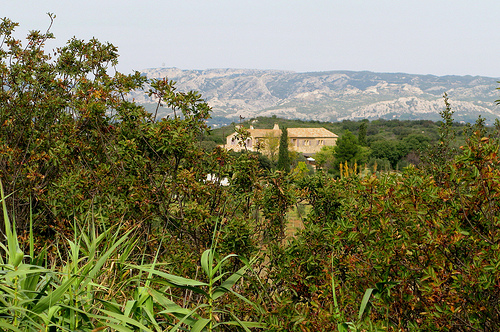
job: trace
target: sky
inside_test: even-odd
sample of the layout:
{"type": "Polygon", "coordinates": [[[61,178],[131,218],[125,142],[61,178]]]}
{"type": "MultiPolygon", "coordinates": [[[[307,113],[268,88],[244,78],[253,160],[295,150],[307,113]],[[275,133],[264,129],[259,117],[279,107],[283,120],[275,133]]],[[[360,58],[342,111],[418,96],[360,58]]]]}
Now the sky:
{"type": "Polygon", "coordinates": [[[20,24],[17,31],[19,37],[26,35],[29,30],[46,30],[50,22],[46,12],[54,13],[56,18],[51,29],[57,39],[46,45],[49,49],[62,46],[72,37],[88,40],[93,37],[116,45],[120,54],[118,70],[124,73],[154,67],[176,67],[182,69],[230,68],[287,70],[300,72],[344,70],[443,75],[475,75],[500,77],[500,18],[500,0],[238,0],[164,0],[160,1],[142,0],[87,0],[83,1],[41,0],[5,0],[0,3],[0,17],[6,17],[20,24]]]}

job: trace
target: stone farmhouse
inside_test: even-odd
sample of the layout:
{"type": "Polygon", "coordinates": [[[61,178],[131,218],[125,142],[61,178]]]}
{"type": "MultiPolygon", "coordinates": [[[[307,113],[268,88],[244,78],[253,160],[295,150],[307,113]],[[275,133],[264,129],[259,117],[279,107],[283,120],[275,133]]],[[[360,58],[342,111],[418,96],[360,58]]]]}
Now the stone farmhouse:
{"type": "MultiPolygon", "coordinates": [[[[338,136],[335,134],[324,128],[287,128],[289,143],[289,148],[304,155],[304,156],[309,157],[320,151],[323,146],[335,146],[338,136]]],[[[281,131],[276,123],[272,129],[254,129],[252,125],[248,131],[250,135],[244,144],[238,141],[236,132],[227,136],[225,148],[236,151],[240,151],[246,149],[250,151],[256,151],[267,144],[273,139],[279,139],[281,135],[281,131]]]]}

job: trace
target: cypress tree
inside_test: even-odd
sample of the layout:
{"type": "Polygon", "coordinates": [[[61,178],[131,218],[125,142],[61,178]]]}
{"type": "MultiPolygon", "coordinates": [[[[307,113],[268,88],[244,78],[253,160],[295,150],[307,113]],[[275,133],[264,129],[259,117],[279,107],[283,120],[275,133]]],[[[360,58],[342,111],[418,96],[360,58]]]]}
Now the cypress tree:
{"type": "Polygon", "coordinates": [[[283,127],[281,131],[279,150],[277,168],[279,170],[281,170],[287,173],[290,172],[290,160],[288,146],[288,137],[287,128],[283,127]]]}
{"type": "Polygon", "coordinates": [[[364,121],[360,124],[358,136],[358,141],[359,145],[364,146],[368,145],[367,144],[366,140],[367,128],[367,122],[364,121]]]}

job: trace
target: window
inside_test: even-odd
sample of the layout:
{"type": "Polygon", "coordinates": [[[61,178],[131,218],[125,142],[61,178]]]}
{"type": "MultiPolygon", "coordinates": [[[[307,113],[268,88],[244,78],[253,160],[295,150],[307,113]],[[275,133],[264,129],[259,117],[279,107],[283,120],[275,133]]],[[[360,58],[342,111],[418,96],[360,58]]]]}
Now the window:
{"type": "Polygon", "coordinates": [[[324,140],[318,140],[318,145],[324,145],[324,140]]]}
{"type": "Polygon", "coordinates": [[[306,139],[305,141],[304,139],[304,146],[309,146],[310,145],[310,141],[306,139]]]}

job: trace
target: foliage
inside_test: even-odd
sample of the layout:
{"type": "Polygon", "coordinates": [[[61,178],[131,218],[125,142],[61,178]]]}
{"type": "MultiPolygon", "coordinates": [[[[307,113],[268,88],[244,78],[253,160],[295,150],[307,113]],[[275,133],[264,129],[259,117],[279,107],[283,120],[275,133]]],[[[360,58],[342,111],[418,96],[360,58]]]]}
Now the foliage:
{"type": "Polygon", "coordinates": [[[273,163],[277,163],[277,155],[279,151],[280,142],[280,138],[279,138],[272,133],[268,133],[265,135],[264,150],[266,154],[273,163]]]}
{"type": "Polygon", "coordinates": [[[286,172],[276,171],[270,175],[267,185],[263,191],[262,204],[262,211],[266,220],[266,226],[265,237],[266,243],[269,242],[281,243],[285,236],[286,220],[286,214],[288,210],[294,203],[294,193],[289,176],[286,172]]]}
{"type": "Polygon", "coordinates": [[[433,175],[437,182],[442,182],[447,175],[447,165],[452,158],[458,153],[457,149],[451,144],[456,135],[456,131],[452,124],[453,124],[452,115],[453,117],[453,112],[446,93],[443,97],[445,105],[445,109],[440,113],[443,119],[441,126],[438,144],[434,144],[429,150],[424,160],[424,164],[427,168],[428,172],[433,175]]]}
{"type": "Polygon", "coordinates": [[[335,161],[334,154],[335,147],[333,146],[323,146],[320,151],[316,153],[314,157],[316,162],[318,166],[324,169],[333,169],[335,161]]]}
{"type": "MultiPolygon", "coordinates": [[[[115,268],[129,258],[130,250],[125,249],[134,245],[135,239],[128,233],[120,235],[119,232],[113,233],[109,230],[97,236],[94,232],[82,232],[78,241],[68,241],[70,251],[65,255],[69,260],[55,268],[43,267],[46,252],[42,251],[38,257],[34,257],[33,242],[31,244],[27,264],[23,261],[25,257],[20,249],[15,229],[15,224],[11,224],[2,187],[0,185],[4,225],[7,232],[7,244],[2,246],[3,252],[0,256],[0,261],[2,272],[0,279],[0,291],[2,295],[0,326],[10,331],[71,330],[92,329],[96,327],[109,327],[122,331],[132,331],[132,327],[148,329],[140,322],[107,312],[100,307],[98,299],[115,295],[116,289],[109,289],[102,277],[114,260],[115,268]]],[[[118,267],[114,272],[118,273],[118,267]]]]}
{"type": "MultiPolygon", "coordinates": [[[[110,44],[103,44],[94,39],[87,42],[75,39],[70,40],[66,46],[58,49],[50,56],[42,50],[46,40],[53,37],[51,33],[29,32],[27,45],[23,47],[20,41],[12,37],[16,24],[5,18],[0,24],[0,37],[3,41],[0,52],[0,80],[1,84],[0,101],[0,176],[8,192],[15,193],[9,199],[11,207],[21,221],[26,221],[28,214],[26,200],[31,197],[35,213],[47,222],[36,222],[35,227],[40,228],[40,232],[49,232],[48,227],[57,227],[47,201],[55,198],[46,191],[49,185],[59,181],[62,173],[71,173],[73,184],[61,189],[76,189],[63,192],[65,196],[71,195],[78,200],[83,199],[75,187],[84,187],[82,183],[74,183],[76,177],[90,177],[92,172],[107,171],[98,165],[106,159],[107,139],[115,129],[110,121],[110,110],[127,112],[132,106],[120,97],[144,81],[138,73],[128,76],[117,74],[113,77],[107,74],[106,67],[116,63],[116,48],[110,44]],[[85,174],[78,174],[83,165],[85,174]]],[[[26,222],[20,222],[21,231],[25,231],[26,222]]],[[[135,108],[129,111],[139,113],[135,108]]]]}
{"type": "Polygon", "coordinates": [[[30,263],[23,263],[23,253],[20,249],[14,225],[10,223],[2,187],[0,185],[0,196],[3,208],[5,228],[7,232],[7,246],[2,245],[4,252],[0,257],[0,263],[3,272],[0,276],[0,291],[2,295],[0,327],[12,331],[51,331],[100,330],[108,328],[118,331],[161,331],[168,327],[170,331],[176,331],[184,324],[190,326],[192,331],[212,331],[221,325],[237,325],[246,330],[264,326],[256,322],[243,321],[228,309],[216,305],[226,294],[232,294],[238,299],[259,309],[254,303],[234,291],[233,287],[251,267],[250,263],[240,257],[245,265],[237,271],[228,275],[223,270],[231,258],[239,256],[232,254],[220,259],[214,248],[207,249],[201,256],[201,267],[207,275],[208,283],[188,279],[160,271],[156,263],[149,265],[130,265],[131,255],[138,239],[129,232],[121,235],[119,230],[113,233],[109,229],[97,236],[95,227],[75,233],[75,241],[68,240],[69,252],[65,255],[69,260],[51,268],[43,267],[44,253],[39,257],[28,256],[30,263]],[[172,295],[172,288],[185,289],[204,296],[207,301],[194,309],[178,305],[172,295]],[[136,276],[131,273],[132,269],[141,272],[136,276]],[[146,279],[141,278],[143,271],[149,275],[146,279]],[[157,285],[167,285],[158,290],[157,285]],[[201,318],[206,311],[208,318],[201,318]],[[232,320],[221,320],[228,316],[232,320]]]}
{"type": "Polygon", "coordinates": [[[280,139],[278,156],[277,169],[280,170],[284,171],[285,173],[289,173],[290,171],[290,164],[291,164],[288,145],[289,145],[288,134],[287,128],[283,127],[282,129],[281,127],[281,134],[280,139]]]}
{"type": "MultiPolygon", "coordinates": [[[[138,73],[126,76],[120,73],[108,74],[118,58],[116,47],[93,40],[86,42],[75,38],[49,56],[43,49],[45,40],[53,36],[49,33],[31,32],[25,47],[13,35],[15,24],[5,18],[0,26],[0,37],[4,40],[0,54],[0,78],[2,89],[0,95],[0,178],[8,191],[13,193],[6,202],[17,218],[18,229],[26,238],[30,200],[33,204],[33,218],[38,248],[47,240],[55,243],[71,236],[74,218],[82,220],[91,210],[102,227],[108,227],[122,220],[130,228],[140,228],[151,236],[157,228],[182,241],[187,250],[200,252],[210,244],[214,218],[231,218],[231,228],[252,234],[252,227],[236,225],[232,217],[238,214],[241,223],[249,217],[251,202],[241,205],[230,196],[241,188],[238,183],[243,175],[234,170],[255,162],[255,156],[247,155],[234,158],[221,148],[205,149],[199,141],[209,131],[206,122],[211,110],[196,91],[178,92],[174,83],[166,78],[149,81],[148,94],[173,111],[173,116],[160,120],[124,97],[130,90],[143,88],[146,79],[138,73]],[[220,185],[231,173],[234,178],[232,188],[220,185]]],[[[255,250],[252,238],[244,242],[250,247],[239,247],[245,254],[255,250]]],[[[251,184],[257,183],[257,178],[252,176],[251,184]]],[[[255,174],[253,167],[248,174],[255,174]]]]}
{"type": "Polygon", "coordinates": [[[310,175],[314,174],[314,169],[311,168],[313,167],[307,164],[303,161],[299,161],[296,166],[292,171],[291,176],[294,181],[298,181],[304,178],[308,175],[310,175]]]}
{"type": "Polygon", "coordinates": [[[342,136],[337,140],[334,152],[336,166],[337,170],[340,163],[348,162],[350,164],[351,164],[358,160],[361,149],[359,145],[356,137],[347,129],[342,136]]]}
{"type": "Polygon", "coordinates": [[[367,121],[362,121],[359,127],[358,138],[358,143],[362,146],[366,146],[367,144],[366,138],[367,132],[367,121]]]}
{"type": "MultiPolygon", "coordinates": [[[[345,132],[334,148],[326,148],[316,155],[319,165],[336,164],[343,176],[335,178],[324,172],[309,173],[303,160],[289,173],[290,153],[283,153],[280,164],[283,171],[271,171],[271,162],[260,153],[233,153],[202,143],[210,129],[205,125],[211,110],[196,92],[179,92],[169,79],[147,81],[139,75],[108,74],[117,60],[116,48],[110,44],[72,39],[51,57],[42,50],[49,33],[30,32],[26,47],[13,37],[15,24],[4,18],[0,26],[3,41],[0,54],[0,178],[10,195],[1,194],[6,244],[2,244],[0,283],[0,327],[16,331],[112,329],[122,331],[194,330],[198,331],[266,328],[270,331],[399,330],[494,331],[500,326],[500,270],[500,192],[499,125],[495,130],[485,127],[482,117],[460,137],[447,96],[439,133],[435,123],[378,120],[361,124],[350,121],[332,124],[305,122],[305,126],[332,126],[345,132]],[[171,117],[160,119],[124,98],[127,92],[149,82],[148,94],[173,111],[171,117]],[[287,212],[298,203],[308,205],[302,229],[293,235],[287,230],[287,212]],[[241,257],[254,257],[259,250],[264,253],[249,262],[241,257]],[[366,147],[355,136],[362,138],[366,129],[366,147]],[[459,150],[454,138],[464,142],[459,150]],[[359,163],[370,163],[370,170],[359,163]]],[[[284,140],[279,146],[287,149],[286,129],[282,129],[284,140]]],[[[245,129],[239,130],[241,141],[245,142],[245,129]]]]}
{"type": "Polygon", "coordinates": [[[335,157],[339,163],[347,161],[350,162],[354,161],[356,157],[360,150],[358,144],[356,137],[347,129],[342,136],[338,140],[335,149],[335,157]]]}
{"type": "MultiPolygon", "coordinates": [[[[434,168],[422,168],[408,167],[400,173],[377,173],[364,177],[354,174],[335,181],[322,173],[301,182],[302,195],[313,205],[305,223],[305,228],[279,256],[272,273],[281,283],[282,289],[289,289],[288,295],[281,299],[280,310],[296,316],[293,321],[301,321],[300,330],[333,330],[332,320],[339,329],[436,330],[466,331],[473,330],[495,330],[500,323],[497,306],[500,294],[495,289],[500,281],[498,245],[500,237],[497,231],[499,201],[500,161],[498,157],[499,142],[496,135],[484,136],[485,131],[478,122],[462,149],[462,153],[435,166],[442,170],[440,181],[428,175],[434,168]],[[333,265],[334,292],[326,292],[331,285],[326,273],[333,265]],[[300,311],[294,307],[305,306],[314,311],[300,311]],[[364,315],[359,315],[359,307],[364,307],[364,315]]],[[[300,328],[288,322],[280,327],[294,331],[300,328]]],[[[430,159],[434,163],[441,163],[442,159],[430,159]]]]}
{"type": "MultiPolygon", "coordinates": [[[[203,271],[206,275],[207,282],[189,279],[166,273],[159,270],[153,265],[131,266],[145,272],[160,279],[155,281],[161,284],[167,283],[167,287],[157,290],[152,287],[146,290],[152,297],[153,301],[164,308],[160,313],[173,315],[177,319],[177,323],[169,331],[176,331],[184,325],[188,326],[191,331],[209,331],[220,330],[222,325],[236,326],[240,327],[246,331],[250,331],[249,328],[260,328],[264,326],[258,322],[245,321],[238,318],[236,314],[231,311],[231,306],[219,304],[221,298],[229,294],[260,310],[258,306],[232,289],[250,268],[252,264],[234,253],[221,258],[212,246],[203,252],[200,263],[203,271]],[[179,288],[200,296],[203,300],[193,308],[183,308],[170,299],[169,292],[170,287],[179,288]],[[236,273],[222,272],[230,259],[237,257],[245,264],[236,273]],[[230,317],[231,320],[223,320],[222,317],[230,317]]],[[[214,239],[214,244],[218,240],[214,239]]]]}
{"type": "MultiPolygon", "coordinates": [[[[257,128],[272,128],[274,123],[278,123],[280,126],[312,128],[323,127],[333,132],[338,134],[348,130],[353,134],[358,136],[358,144],[363,148],[358,163],[362,164],[366,163],[373,166],[377,159],[380,166],[380,161],[385,164],[391,158],[392,160],[395,156],[383,155],[375,157],[371,153],[371,147],[380,143],[389,141],[393,144],[399,146],[398,152],[400,159],[392,162],[392,169],[401,169],[410,164],[416,165],[421,162],[419,155],[420,151],[425,151],[427,147],[439,141],[439,131],[442,121],[435,122],[428,120],[387,120],[381,119],[369,121],[367,120],[358,121],[345,120],[341,122],[329,122],[294,120],[282,119],[274,117],[267,118],[263,117],[258,117],[247,122],[244,125],[252,125],[257,128]],[[366,143],[362,143],[359,139],[360,135],[366,137],[366,143]],[[364,136],[365,126],[367,131],[364,136]]],[[[466,129],[466,124],[454,122],[450,126],[456,131],[457,141],[451,144],[457,148],[465,143],[463,134],[461,129],[466,129]]],[[[229,132],[228,127],[211,130],[214,140],[221,136],[223,132],[229,132]]],[[[327,163],[323,168],[333,172],[334,168],[327,163]]],[[[487,128],[487,132],[492,133],[491,129],[487,128]]]]}
{"type": "Polygon", "coordinates": [[[337,140],[337,141],[335,146],[323,146],[319,152],[315,154],[316,164],[322,169],[334,174],[339,175],[343,164],[346,163],[352,166],[357,163],[363,163],[367,161],[371,151],[370,148],[359,145],[355,136],[348,130],[337,140]]]}
{"type": "Polygon", "coordinates": [[[405,148],[401,142],[392,140],[388,141],[377,141],[371,145],[371,152],[372,150],[371,156],[374,158],[383,159],[387,159],[390,163],[392,168],[395,169],[397,164],[404,155],[405,157],[406,153],[405,148]]]}

